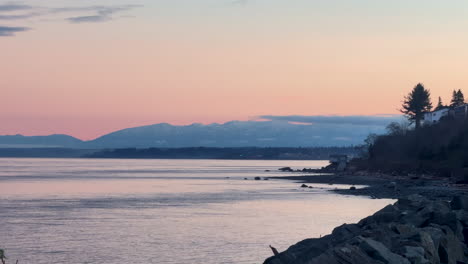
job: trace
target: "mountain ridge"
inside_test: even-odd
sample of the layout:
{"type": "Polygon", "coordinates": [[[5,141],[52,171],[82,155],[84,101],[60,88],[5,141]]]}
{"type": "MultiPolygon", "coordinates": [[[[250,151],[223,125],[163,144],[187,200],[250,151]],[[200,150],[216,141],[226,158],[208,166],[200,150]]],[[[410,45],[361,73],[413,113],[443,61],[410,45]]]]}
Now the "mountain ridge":
{"type": "Polygon", "coordinates": [[[11,147],[65,147],[78,147],[85,142],[70,135],[62,134],[54,134],[42,136],[25,136],[21,134],[17,134],[15,135],[4,135],[0,136],[0,147],[4,148],[11,147]]]}
{"type": "Polygon", "coordinates": [[[270,120],[268,121],[230,121],[222,124],[216,123],[206,124],[195,123],[188,125],[174,125],[163,123],[121,129],[88,141],[84,141],[71,136],[60,134],[45,136],[34,136],[30,137],[19,135],[0,136],[0,147],[7,145],[9,147],[27,145],[25,146],[36,145],[42,147],[97,148],[152,148],[211,147],[309,147],[342,146],[360,145],[369,133],[382,133],[386,127],[373,124],[366,125],[362,124],[353,125],[334,123],[309,124],[305,123],[298,124],[294,122],[279,120],[270,120]]]}

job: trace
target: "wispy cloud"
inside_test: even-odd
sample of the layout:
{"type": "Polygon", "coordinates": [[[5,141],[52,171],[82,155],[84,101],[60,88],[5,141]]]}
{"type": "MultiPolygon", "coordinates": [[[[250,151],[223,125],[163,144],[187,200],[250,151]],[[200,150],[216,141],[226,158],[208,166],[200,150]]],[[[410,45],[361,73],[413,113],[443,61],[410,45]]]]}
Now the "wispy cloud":
{"type": "Polygon", "coordinates": [[[275,121],[297,122],[298,123],[321,124],[327,124],[348,125],[371,126],[385,126],[392,122],[398,122],[402,120],[402,117],[398,115],[381,115],[365,116],[361,115],[349,116],[319,116],[321,115],[313,116],[303,116],[299,115],[285,116],[265,115],[258,118],[275,121]]]}
{"type": "Polygon", "coordinates": [[[230,3],[232,5],[244,5],[248,4],[251,0],[231,0],[230,3]]]}
{"type": "Polygon", "coordinates": [[[16,33],[26,31],[30,29],[26,27],[16,27],[0,26],[0,36],[14,36],[16,33]]]}
{"type": "Polygon", "coordinates": [[[32,6],[28,5],[11,3],[7,3],[1,4],[0,2],[0,12],[5,12],[18,11],[29,10],[33,8],[32,6]]]}
{"type": "Polygon", "coordinates": [[[111,20],[111,17],[107,16],[99,15],[93,15],[91,16],[85,16],[71,17],[67,18],[68,21],[72,23],[89,23],[102,22],[106,21],[111,20]]]}
{"type": "MultiPolygon", "coordinates": [[[[17,21],[23,23],[29,22],[28,19],[41,18],[51,16],[57,17],[71,23],[92,23],[108,21],[121,17],[114,15],[121,12],[129,11],[135,8],[141,7],[141,5],[112,5],[106,6],[102,5],[88,6],[71,6],[61,7],[39,6],[11,2],[1,3],[1,0],[0,1],[0,21],[17,21]]],[[[0,32],[0,36],[12,36],[17,32],[28,30],[30,28],[24,27],[1,26],[4,30],[0,32]]]]}
{"type": "Polygon", "coordinates": [[[54,14],[81,13],[84,14],[71,17],[66,17],[65,20],[72,22],[99,22],[113,19],[112,15],[119,12],[128,11],[135,8],[141,7],[141,5],[126,5],[104,6],[87,6],[65,7],[46,7],[18,4],[10,4],[0,4],[0,20],[16,20],[40,16],[44,16],[54,14]]]}
{"type": "Polygon", "coordinates": [[[28,19],[34,17],[40,16],[42,14],[37,12],[32,12],[21,14],[1,14],[1,11],[0,14],[0,20],[15,20],[28,19]]]}
{"type": "Polygon", "coordinates": [[[11,3],[5,3],[1,4],[0,2],[0,20],[14,20],[27,19],[32,17],[41,15],[41,13],[37,12],[34,7],[30,5],[11,3]]]}
{"type": "Polygon", "coordinates": [[[67,20],[72,23],[100,22],[109,21],[107,20],[112,20],[115,13],[127,11],[142,6],[138,5],[125,5],[121,6],[96,6],[80,8],[66,8],[56,9],[55,12],[69,12],[86,11],[90,11],[95,14],[89,15],[71,17],[68,17],[67,20]]]}

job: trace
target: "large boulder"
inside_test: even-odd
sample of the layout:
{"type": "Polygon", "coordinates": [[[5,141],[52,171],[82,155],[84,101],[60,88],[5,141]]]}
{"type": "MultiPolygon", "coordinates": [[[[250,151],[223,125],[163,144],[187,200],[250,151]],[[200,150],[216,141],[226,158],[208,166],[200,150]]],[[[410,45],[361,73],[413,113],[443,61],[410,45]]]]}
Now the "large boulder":
{"type": "Polygon", "coordinates": [[[290,167],[282,167],[284,168],[280,168],[277,170],[284,172],[293,172],[293,169],[290,167]]]}
{"type": "Polygon", "coordinates": [[[404,249],[405,252],[404,255],[411,263],[424,264],[428,264],[432,263],[425,257],[425,252],[424,248],[420,247],[405,246],[404,249]]]}
{"type": "Polygon", "coordinates": [[[345,224],[343,225],[338,227],[333,230],[331,235],[332,239],[335,243],[338,242],[347,240],[357,236],[361,234],[362,230],[359,225],[355,224],[345,224]]]}
{"type": "Polygon", "coordinates": [[[369,256],[358,247],[353,245],[346,244],[342,246],[334,248],[328,250],[324,253],[309,262],[311,264],[347,264],[351,263],[368,264],[382,264],[384,263],[374,259],[369,256]]]}
{"type": "Polygon", "coordinates": [[[330,235],[317,239],[307,239],[291,247],[286,251],[266,260],[264,264],[317,264],[321,263],[340,264],[365,264],[369,263],[402,264],[453,264],[468,263],[468,196],[457,196],[450,203],[441,200],[433,201],[419,195],[412,195],[384,208],[373,215],[362,220],[357,224],[345,224],[334,229],[330,235]]]}
{"type": "Polygon", "coordinates": [[[452,209],[455,210],[468,210],[468,196],[455,196],[452,200],[450,204],[452,209]]]}
{"type": "Polygon", "coordinates": [[[403,198],[401,198],[396,202],[395,206],[396,206],[401,210],[416,210],[423,207],[429,203],[429,200],[421,195],[415,194],[416,195],[411,195],[407,197],[403,198]]]}
{"type": "Polygon", "coordinates": [[[386,264],[411,264],[408,260],[401,256],[392,252],[383,244],[375,240],[368,238],[360,238],[361,242],[359,246],[366,254],[374,259],[386,264]]]}

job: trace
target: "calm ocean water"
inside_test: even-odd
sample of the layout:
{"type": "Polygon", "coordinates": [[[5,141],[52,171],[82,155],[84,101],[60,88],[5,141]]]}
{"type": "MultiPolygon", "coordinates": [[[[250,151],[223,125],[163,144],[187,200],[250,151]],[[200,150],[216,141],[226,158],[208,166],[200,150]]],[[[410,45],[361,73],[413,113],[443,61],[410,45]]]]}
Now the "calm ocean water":
{"type": "Polygon", "coordinates": [[[298,183],[283,180],[253,181],[254,176],[267,177],[285,175],[276,171],[278,167],[289,166],[296,168],[320,167],[328,163],[323,161],[239,161],[217,160],[107,160],[85,159],[0,159],[0,248],[5,248],[10,261],[19,259],[21,264],[84,263],[104,263],[108,264],[125,263],[139,264],[156,263],[194,263],[217,264],[226,263],[247,264],[260,263],[272,254],[268,247],[269,243],[281,250],[303,239],[328,234],[337,225],[355,222],[392,202],[388,200],[373,200],[361,197],[351,197],[336,195],[325,190],[338,186],[316,185],[314,189],[300,189],[298,183]]]}

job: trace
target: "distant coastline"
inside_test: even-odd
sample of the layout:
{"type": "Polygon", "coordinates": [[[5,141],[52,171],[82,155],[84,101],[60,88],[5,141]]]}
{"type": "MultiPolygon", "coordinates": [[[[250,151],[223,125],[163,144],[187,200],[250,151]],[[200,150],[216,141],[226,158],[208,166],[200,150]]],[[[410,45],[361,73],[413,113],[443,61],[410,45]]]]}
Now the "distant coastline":
{"type": "Polygon", "coordinates": [[[266,148],[254,147],[222,148],[194,147],[192,148],[145,148],[141,149],[137,148],[113,149],[101,150],[103,149],[84,149],[62,148],[0,148],[0,158],[89,158],[112,159],[221,159],[225,160],[229,159],[234,160],[328,160],[330,155],[339,154],[354,156],[359,155],[361,147],[320,147],[298,148],[266,148]]]}

